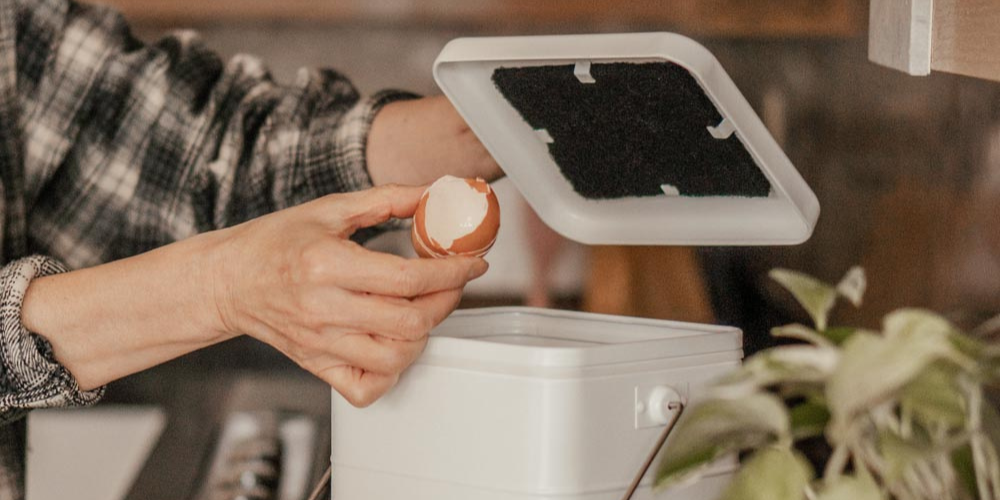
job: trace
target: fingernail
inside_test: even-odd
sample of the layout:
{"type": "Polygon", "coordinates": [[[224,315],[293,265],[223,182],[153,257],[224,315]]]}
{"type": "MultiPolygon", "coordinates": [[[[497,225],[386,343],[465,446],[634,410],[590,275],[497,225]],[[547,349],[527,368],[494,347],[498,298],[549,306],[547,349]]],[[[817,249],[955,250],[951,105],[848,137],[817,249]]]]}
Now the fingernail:
{"type": "Polygon", "coordinates": [[[470,280],[480,277],[486,273],[489,267],[489,265],[485,260],[479,259],[477,263],[476,263],[470,268],[468,276],[470,280]]]}

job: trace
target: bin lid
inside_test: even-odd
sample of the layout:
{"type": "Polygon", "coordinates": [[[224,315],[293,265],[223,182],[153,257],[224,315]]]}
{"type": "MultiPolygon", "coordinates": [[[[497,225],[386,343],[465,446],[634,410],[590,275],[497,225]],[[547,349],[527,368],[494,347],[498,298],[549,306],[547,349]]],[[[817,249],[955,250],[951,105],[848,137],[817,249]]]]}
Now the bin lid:
{"type": "Polygon", "coordinates": [[[453,40],[443,49],[434,65],[435,81],[543,221],[565,237],[587,244],[682,245],[769,245],[801,243],[810,237],[820,212],[817,199],[713,55],[693,40],[671,33],[612,34],[466,38],[453,40]]]}
{"type": "Polygon", "coordinates": [[[734,361],[742,358],[742,332],[737,328],[731,327],[526,307],[489,307],[491,308],[457,310],[437,327],[417,364],[466,368],[481,371],[498,371],[515,374],[537,369],[567,368],[574,369],[604,365],[629,364],[720,353],[729,353],[734,361]]]}

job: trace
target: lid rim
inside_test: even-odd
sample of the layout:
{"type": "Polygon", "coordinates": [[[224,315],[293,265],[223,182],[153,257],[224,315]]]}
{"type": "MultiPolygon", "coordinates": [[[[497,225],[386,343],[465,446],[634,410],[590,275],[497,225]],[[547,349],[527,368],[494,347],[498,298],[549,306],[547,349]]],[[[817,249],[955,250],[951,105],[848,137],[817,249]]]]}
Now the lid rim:
{"type": "Polygon", "coordinates": [[[429,359],[471,360],[537,369],[583,369],[618,364],[677,359],[689,357],[742,351],[742,331],[734,327],[681,322],[525,307],[500,307],[496,308],[458,310],[433,332],[424,354],[429,359]],[[589,343],[581,346],[558,346],[511,344],[481,338],[508,334],[589,343]]]}

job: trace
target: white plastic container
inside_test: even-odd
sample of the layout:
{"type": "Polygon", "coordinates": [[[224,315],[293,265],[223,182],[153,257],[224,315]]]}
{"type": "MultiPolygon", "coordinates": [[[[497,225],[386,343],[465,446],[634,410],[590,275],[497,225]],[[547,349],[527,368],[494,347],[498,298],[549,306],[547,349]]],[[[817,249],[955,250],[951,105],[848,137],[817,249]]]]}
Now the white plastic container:
{"type": "MultiPolygon", "coordinates": [[[[425,500],[620,500],[669,419],[664,405],[674,390],[682,402],[697,398],[702,385],[739,365],[742,355],[741,332],[734,328],[527,308],[492,308],[456,312],[435,330],[423,356],[403,376],[396,390],[366,409],[353,408],[335,393],[332,411],[332,491],[334,500],[392,499],[425,500]]],[[[719,464],[703,481],[663,498],[708,500],[720,491],[732,470],[732,462],[719,464]]],[[[634,499],[650,498],[651,471],[634,499]]]]}

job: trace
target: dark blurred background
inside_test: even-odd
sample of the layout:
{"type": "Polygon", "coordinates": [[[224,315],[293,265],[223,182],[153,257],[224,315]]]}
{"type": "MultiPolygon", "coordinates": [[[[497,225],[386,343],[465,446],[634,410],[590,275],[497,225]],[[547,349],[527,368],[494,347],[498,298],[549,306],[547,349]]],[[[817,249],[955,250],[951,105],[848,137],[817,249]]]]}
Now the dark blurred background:
{"type": "MultiPolygon", "coordinates": [[[[266,60],[278,80],[291,82],[300,66],[331,66],[350,76],[364,93],[390,87],[430,94],[438,93],[431,74],[432,62],[447,41],[462,36],[652,31],[675,31],[693,37],[714,52],[818,196],[823,210],[813,238],[801,246],[757,248],[585,248],[553,236],[534,218],[507,181],[498,183],[504,212],[503,232],[491,257],[492,273],[470,288],[464,306],[531,304],[638,316],[731,324],[744,329],[748,354],[768,345],[768,327],[790,320],[805,320],[789,297],[767,280],[766,271],[776,266],[794,268],[834,282],[854,263],[866,267],[871,283],[864,308],[840,307],[833,322],[877,326],[884,313],[901,306],[927,307],[946,314],[963,327],[972,328],[1000,312],[1000,83],[944,74],[913,77],[874,65],[867,58],[868,1],[860,0],[102,0],[122,10],[140,37],[148,41],[177,28],[194,29],[224,57],[246,52],[266,60]]],[[[328,408],[328,394],[273,350],[249,340],[239,340],[192,355],[112,385],[108,402],[143,402],[205,408],[189,418],[192,425],[210,423],[233,382],[287,376],[321,397],[309,403],[319,413],[328,408]]],[[[407,235],[388,235],[372,244],[387,251],[408,252],[407,235]]],[[[296,386],[290,383],[274,390],[289,392],[296,386]]]]}

